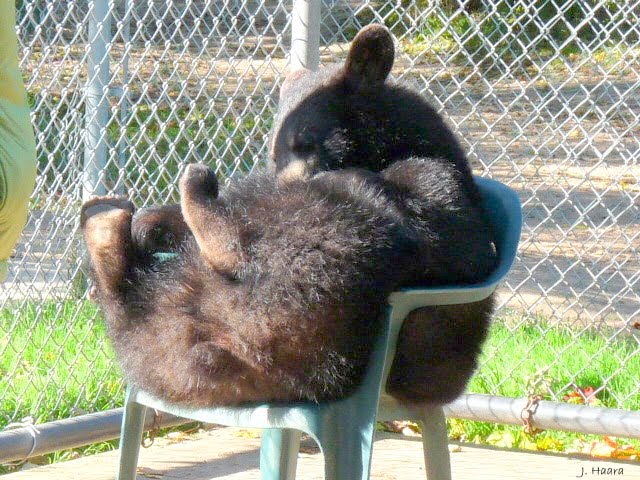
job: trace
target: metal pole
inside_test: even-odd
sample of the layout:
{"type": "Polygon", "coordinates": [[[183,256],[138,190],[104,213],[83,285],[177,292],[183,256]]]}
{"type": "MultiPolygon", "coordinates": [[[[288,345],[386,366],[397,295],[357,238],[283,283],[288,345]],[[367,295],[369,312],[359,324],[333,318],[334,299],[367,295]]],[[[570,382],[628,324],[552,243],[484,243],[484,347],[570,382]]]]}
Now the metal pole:
{"type": "MultiPolygon", "coordinates": [[[[617,436],[629,438],[640,438],[640,412],[547,401],[539,401],[532,407],[531,424],[535,428],[617,436]]],[[[527,398],[516,399],[505,397],[477,394],[465,394],[443,407],[446,416],[448,417],[495,423],[523,425],[523,412],[528,402],[527,398]]],[[[421,420],[422,409],[427,407],[414,407],[403,405],[388,395],[383,395],[380,400],[378,420],[421,420]]]]}
{"type": "Polygon", "coordinates": [[[291,62],[292,71],[303,68],[311,70],[317,70],[319,65],[320,25],[321,0],[294,0],[293,4],[292,19],[291,62]]]}
{"type": "Polygon", "coordinates": [[[85,135],[84,166],[82,178],[82,197],[84,202],[94,195],[104,195],[106,191],[106,186],[104,182],[104,171],[107,164],[108,155],[107,134],[106,129],[109,119],[109,110],[108,89],[110,81],[108,46],[111,41],[111,18],[108,0],[94,0],[89,4],[88,35],[88,52],[87,59],[88,76],[85,94],[85,135]]]}
{"type": "MultiPolygon", "coordinates": [[[[532,417],[532,425],[537,428],[616,436],[631,438],[640,438],[640,412],[547,401],[539,401],[535,407],[532,417]]],[[[522,411],[527,404],[527,398],[517,399],[495,396],[475,394],[464,395],[444,407],[445,414],[451,417],[492,422],[522,425],[522,411]]]]}
{"type": "MultiPolygon", "coordinates": [[[[84,415],[63,420],[0,432],[0,464],[4,463],[24,460],[30,457],[42,455],[53,452],[111,440],[119,437],[122,420],[123,408],[119,408],[102,412],[84,415]]],[[[149,430],[157,426],[162,428],[179,425],[190,421],[163,412],[159,424],[154,426],[154,416],[147,414],[145,421],[145,430],[149,430]]]]}
{"type": "Polygon", "coordinates": [[[130,32],[132,0],[124,0],[124,10],[122,36],[124,51],[122,61],[122,86],[120,98],[120,136],[118,140],[117,152],[118,156],[118,175],[116,183],[114,187],[114,193],[118,195],[125,195],[124,183],[126,175],[127,155],[129,151],[129,140],[127,136],[127,127],[130,115],[129,93],[129,57],[131,45],[131,36],[130,32]]]}
{"type": "MultiPolygon", "coordinates": [[[[25,428],[0,432],[0,463],[23,460],[30,457],[119,438],[123,409],[119,408],[25,428]]],[[[541,429],[551,429],[584,433],[609,435],[628,438],[640,438],[640,412],[603,408],[546,401],[539,401],[532,416],[532,425],[541,429]]],[[[518,425],[522,424],[522,412],[528,400],[477,394],[467,394],[444,406],[444,413],[449,417],[518,425]]],[[[377,420],[421,420],[424,416],[421,407],[408,407],[385,395],[381,399],[377,420]]],[[[159,424],[160,428],[189,423],[186,419],[163,413],[159,424]]],[[[146,415],[145,430],[153,428],[153,415],[146,415]]]]}

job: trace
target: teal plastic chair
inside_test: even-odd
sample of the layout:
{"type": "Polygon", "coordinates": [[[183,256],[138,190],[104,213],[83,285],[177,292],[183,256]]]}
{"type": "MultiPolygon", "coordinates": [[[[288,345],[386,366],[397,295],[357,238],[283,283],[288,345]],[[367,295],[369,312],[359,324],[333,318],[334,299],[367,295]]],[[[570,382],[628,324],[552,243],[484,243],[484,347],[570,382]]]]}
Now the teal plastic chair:
{"type": "Polygon", "coordinates": [[[369,476],[376,420],[410,419],[421,422],[427,480],[450,480],[451,476],[445,416],[441,405],[406,408],[384,393],[384,387],[394,356],[398,335],[405,317],[412,310],[425,306],[469,303],[481,300],[489,296],[508,272],[515,258],[520,235],[522,219],[519,199],[513,191],[499,182],[490,179],[476,178],[488,211],[491,215],[497,237],[496,245],[499,257],[499,267],[483,282],[472,286],[419,289],[404,289],[390,295],[383,329],[377,338],[364,381],[351,396],[342,400],[324,403],[265,404],[243,407],[186,408],[170,404],[143,391],[130,387],[127,393],[121,435],[118,480],[134,480],[147,407],[202,422],[262,429],[260,468],[263,480],[294,480],[301,434],[305,432],[317,442],[324,456],[326,480],[367,480],[369,476]]]}

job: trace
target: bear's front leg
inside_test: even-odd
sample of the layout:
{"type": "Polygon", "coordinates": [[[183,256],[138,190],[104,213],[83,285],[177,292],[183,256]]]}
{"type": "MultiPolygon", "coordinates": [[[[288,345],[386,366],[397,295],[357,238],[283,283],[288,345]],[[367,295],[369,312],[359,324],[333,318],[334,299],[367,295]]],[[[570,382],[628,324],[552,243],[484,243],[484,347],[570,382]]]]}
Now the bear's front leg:
{"type": "Polygon", "coordinates": [[[226,275],[234,275],[242,258],[238,233],[235,225],[229,217],[224,204],[218,197],[218,182],[214,171],[204,165],[190,164],[180,180],[181,208],[184,219],[193,234],[200,249],[200,253],[203,258],[212,268],[226,275]]]}
{"type": "Polygon", "coordinates": [[[120,287],[129,268],[133,252],[131,237],[131,221],[135,208],[131,202],[123,197],[97,197],[87,202],[82,206],[80,224],[88,251],[97,286],[101,294],[117,294],[118,287],[120,287]]]}

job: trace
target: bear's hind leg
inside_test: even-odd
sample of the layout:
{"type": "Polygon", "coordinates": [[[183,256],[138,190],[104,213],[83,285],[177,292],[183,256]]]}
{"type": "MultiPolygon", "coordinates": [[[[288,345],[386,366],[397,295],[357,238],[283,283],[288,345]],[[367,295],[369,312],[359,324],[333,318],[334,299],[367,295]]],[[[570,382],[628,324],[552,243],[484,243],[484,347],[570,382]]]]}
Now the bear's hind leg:
{"type": "Polygon", "coordinates": [[[181,208],[184,219],[193,234],[200,249],[200,254],[211,267],[223,274],[232,275],[236,272],[241,256],[238,233],[236,227],[227,215],[224,203],[218,199],[218,182],[214,171],[204,165],[190,164],[180,180],[181,208]]]}
{"type": "Polygon", "coordinates": [[[121,285],[128,270],[133,251],[131,236],[131,221],[134,210],[133,204],[124,197],[97,197],[87,202],[82,206],[80,224],[91,261],[98,289],[103,293],[111,293],[117,290],[121,285]]]}
{"type": "Polygon", "coordinates": [[[155,206],[149,207],[138,210],[133,217],[131,229],[133,240],[137,247],[149,253],[164,252],[176,252],[180,250],[183,243],[192,236],[190,231],[182,216],[181,209],[179,204],[169,204],[171,205],[155,206]]]}
{"type": "Polygon", "coordinates": [[[409,313],[404,322],[399,335],[397,349],[387,384],[387,390],[392,396],[409,403],[427,403],[442,404],[452,401],[462,393],[477,366],[477,360],[487,333],[494,302],[493,296],[478,302],[458,305],[446,305],[420,308],[409,313]]]}
{"type": "Polygon", "coordinates": [[[219,380],[225,378],[232,378],[245,372],[247,366],[228,350],[211,341],[204,341],[196,344],[192,349],[193,361],[200,367],[207,371],[209,375],[214,375],[219,380]]]}

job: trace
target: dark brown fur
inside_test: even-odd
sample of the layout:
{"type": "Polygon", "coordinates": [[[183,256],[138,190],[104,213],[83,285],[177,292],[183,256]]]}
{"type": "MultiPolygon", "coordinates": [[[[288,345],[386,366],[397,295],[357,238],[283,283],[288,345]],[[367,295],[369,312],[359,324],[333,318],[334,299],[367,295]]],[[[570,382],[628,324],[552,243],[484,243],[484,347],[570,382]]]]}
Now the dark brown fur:
{"type": "MultiPolygon", "coordinates": [[[[263,172],[235,182],[219,195],[214,173],[204,167],[191,167],[181,181],[181,214],[172,205],[149,214],[139,211],[131,224],[133,206],[120,199],[99,199],[83,207],[82,223],[97,282],[99,300],[106,312],[110,334],[127,379],[171,400],[199,405],[271,400],[319,400],[342,397],[359,382],[387,294],[402,286],[473,283],[487,276],[496,263],[490,233],[466,159],[452,134],[432,108],[410,90],[384,83],[393,62],[393,44],[387,31],[371,26],[358,35],[343,69],[297,74],[287,80],[271,144],[275,178],[263,172]],[[154,260],[154,251],[178,250],[178,258],[162,264],[154,260]]],[[[473,371],[492,311],[492,299],[469,305],[424,308],[411,313],[403,327],[387,389],[407,402],[444,402],[459,396],[473,371]]]]}
{"type": "Polygon", "coordinates": [[[409,269],[418,247],[412,234],[395,217],[394,207],[376,186],[369,185],[357,175],[332,175],[281,185],[268,173],[256,174],[231,185],[217,199],[211,186],[216,179],[205,166],[190,166],[181,182],[182,212],[192,232],[207,231],[212,223],[224,230],[222,237],[230,240],[212,242],[196,233],[176,259],[160,262],[133,241],[131,233],[132,205],[124,199],[99,198],[84,205],[81,222],[94,273],[98,301],[105,311],[110,336],[127,380],[171,400],[193,405],[234,404],[249,401],[319,400],[340,398],[356,385],[365,367],[385,298],[409,269]]]}

